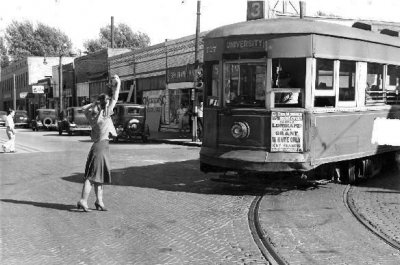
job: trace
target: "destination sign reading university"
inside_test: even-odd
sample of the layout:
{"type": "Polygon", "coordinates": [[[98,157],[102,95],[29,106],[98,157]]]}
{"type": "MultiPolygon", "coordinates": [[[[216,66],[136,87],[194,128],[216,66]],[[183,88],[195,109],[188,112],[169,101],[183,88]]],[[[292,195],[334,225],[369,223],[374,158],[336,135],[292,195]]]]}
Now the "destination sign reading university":
{"type": "Polygon", "coordinates": [[[264,48],[265,46],[265,41],[261,39],[242,39],[238,40],[227,40],[226,43],[226,48],[227,50],[232,49],[247,49],[260,48],[264,48]]]}

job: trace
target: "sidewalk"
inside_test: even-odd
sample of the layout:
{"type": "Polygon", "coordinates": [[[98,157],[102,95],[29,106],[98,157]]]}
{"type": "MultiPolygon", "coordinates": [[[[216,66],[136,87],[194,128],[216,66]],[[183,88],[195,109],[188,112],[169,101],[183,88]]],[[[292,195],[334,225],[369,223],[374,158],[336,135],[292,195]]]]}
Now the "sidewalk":
{"type": "Polygon", "coordinates": [[[161,131],[157,132],[151,132],[150,134],[149,141],[153,142],[157,142],[173,144],[191,146],[197,146],[201,147],[202,143],[201,141],[196,142],[192,140],[192,134],[189,132],[183,133],[167,131],[161,131]]]}

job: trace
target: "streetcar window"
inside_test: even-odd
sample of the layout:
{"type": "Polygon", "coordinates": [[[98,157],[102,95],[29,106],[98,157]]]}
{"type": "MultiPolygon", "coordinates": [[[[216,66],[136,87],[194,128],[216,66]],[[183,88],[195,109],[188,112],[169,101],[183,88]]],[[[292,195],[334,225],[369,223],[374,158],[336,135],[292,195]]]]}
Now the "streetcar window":
{"type": "Polygon", "coordinates": [[[355,101],[355,73],[356,67],[355,62],[349,61],[341,61],[340,63],[339,80],[339,101],[355,101]]]}
{"type": "Polygon", "coordinates": [[[306,66],[304,58],[283,58],[279,59],[272,59],[272,88],[274,92],[274,103],[276,107],[299,107],[302,105],[302,101],[303,93],[305,85],[305,72],[306,66]]]}
{"type": "Polygon", "coordinates": [[[385,97],[382,84],[383,72],[383,65],[375,63],[368,63],[367,68],[367,78],[366,99],[366,104],[383,103],[385,102],[385,97]]]}
{"type": "Polygon", "coordinates": [[[333,84],[334,62],[333,60],[323,59],[318,59],[317,62],[316,83],[316,87],[315,85],[316,90],[333,90],[333,84]]]}
{"type": "Polygon", "coordinates": [[[385,85],[387,100],[387,104],[400,104],[400,66],[390,65],[389,64],[387,68],[387,72],[386,85],[385,85]]]}
{"type": "Polygon", "coordinates": [[[316,77],[315,90],[314,107],[335,107],[335,93],[333,84],[334,76],[334,60],[326,59],[316,59],[316,77]]]}
{"type": "Polygon", "coordinates": [[[219,71],[219,64],[217,63],[213,63],[215,64],[211,64],[206,67],[206,73],[210,73],[212,74],[207,74],[205,75],[206,81],[206,89],[207,100],[206,102],[207,106],[214,106],[216,107],[220,105],[220,99],[219,101],[220,93],[220,89],[219,80],[220,76],[219,71]]]}
{"type": "Polygon", "coordinates": [[[226,105],[238,107],[261,107],[265,106],[265,97],[266,75],[266,66],[265,62],[256,63],[234,62],[236,63],[226,63],[224,66],[224,96],[226,105]]]}

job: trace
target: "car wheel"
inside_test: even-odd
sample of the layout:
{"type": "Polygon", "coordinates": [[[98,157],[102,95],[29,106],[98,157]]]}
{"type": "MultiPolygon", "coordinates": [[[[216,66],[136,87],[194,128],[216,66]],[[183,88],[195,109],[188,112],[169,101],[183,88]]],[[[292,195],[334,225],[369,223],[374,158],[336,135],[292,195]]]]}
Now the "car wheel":
{"type": "Polygon", "coordinates": [[[149,142],[148,141],[148,137],[144,135],[142,137],[142,141],[145,143],[149,142]]]}
{"type": "Polygon", "coordinates": [[[62,129],[59,129],[59,135],[62,135],[62,129]]]}
{"type": "Polygon", "coordinates": [[[35,131],[35,127],[32,127],[32,131],[35,131]]]}
{"type": "Polygon", "coordinates": [[[68,129],[67,132],[69,136],[72,136],[72,131],[68,129]]]}
{"type": "Polygon", "coordinates": [[[118,137],[113,137],[112,142],[117,143],[118,143],[119,140],[118,137]]]}

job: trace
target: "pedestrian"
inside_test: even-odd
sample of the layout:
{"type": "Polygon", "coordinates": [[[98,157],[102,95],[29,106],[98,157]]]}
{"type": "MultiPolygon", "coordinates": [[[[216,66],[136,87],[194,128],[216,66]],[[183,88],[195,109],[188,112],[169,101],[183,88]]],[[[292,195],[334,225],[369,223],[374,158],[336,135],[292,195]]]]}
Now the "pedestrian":
{"type": "Polygon", "coordinates": [[[111,117],[114,108],[119,96],[121,82],[118,76],[116,74],[112,80],[112,95],[111,99],[108,94],[100,94],[97,101],[83,106],[82,108],[92,128],[91,137],[93,144],[88,155],[85,168],[84,181],[81,197],[77,204],[78,209],[82,208],[85,212],[89,212],[88,203],[88,198],[93,184],[96,196],[95,206],[97,210],[106,211],[103,201],[103,183],[111,183],[111,171],[109,155],[109,141],[110,133],[115,136],[115,128],[112,122],[111,117]]]}
{"type": "Polygon", "coordinates": [[[187,115],[187,107],[186,109],[182,103],[177,111],[178,122],[179,132],[185,131],[186,125],[186,120],[185,115],[187,115]]]}
{"type": "Polygon", "coordinates": [[[13,119],[15,114],[15,110],[11,108],[10,107],[7,113],[7,114],[5,126],[6,126],[6,133],[9,139],[9,140],[2,145],[3,151],[5,153],[8,151],[12,153],[16,152],[15,147],[15,127],[13,119]]]}
{"type": "Polygon", "coordinates": [[[202,137],[203,129],[203,102],[200,102],[199,107],[197,111],[198,115],[197,113],[198,119],[197,118],[198,127],[198,131],[200,132],[199,136],[200,138],[202,137]]]}

